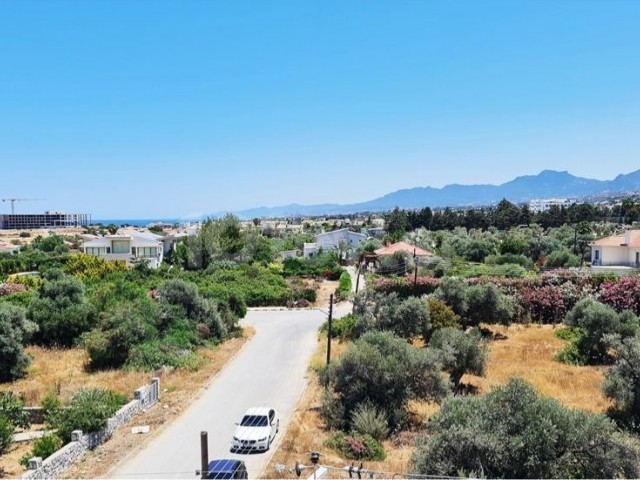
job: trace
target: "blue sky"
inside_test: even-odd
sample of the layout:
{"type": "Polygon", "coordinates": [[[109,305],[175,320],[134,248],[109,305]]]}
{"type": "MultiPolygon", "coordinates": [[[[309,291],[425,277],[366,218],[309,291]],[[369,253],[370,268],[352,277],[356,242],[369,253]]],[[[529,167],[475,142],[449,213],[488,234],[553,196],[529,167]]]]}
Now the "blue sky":
{"type": "Polygon", "coordinates": [[[59,209],[91,212],[94,218],[157,218],[293,203],[346,203],[368,200],[400,188],[455,183],[498,183],[549,168],[605,180],[640,167],[640,1],[373,1],[88,1],[6,1],[0,3],[0,195],[45,199],[16,205],[19,212],[59,209]]]}

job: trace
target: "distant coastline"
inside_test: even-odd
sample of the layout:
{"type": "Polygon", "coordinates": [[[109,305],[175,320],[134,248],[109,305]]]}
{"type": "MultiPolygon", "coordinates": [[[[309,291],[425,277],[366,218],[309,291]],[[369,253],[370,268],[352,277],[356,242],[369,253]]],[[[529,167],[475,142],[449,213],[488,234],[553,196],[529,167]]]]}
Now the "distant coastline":
{"type": "Polygon", "coordinates": [[[90,223],[95,224],[109,225],[111,224],[119,226],[129,225],[137,227],[145,227],[150,224],[160,223],[171,224],[183,224],[191,222],[183,219],[169,219],[163,218],[165,219],[92,219],[90,223]]]}

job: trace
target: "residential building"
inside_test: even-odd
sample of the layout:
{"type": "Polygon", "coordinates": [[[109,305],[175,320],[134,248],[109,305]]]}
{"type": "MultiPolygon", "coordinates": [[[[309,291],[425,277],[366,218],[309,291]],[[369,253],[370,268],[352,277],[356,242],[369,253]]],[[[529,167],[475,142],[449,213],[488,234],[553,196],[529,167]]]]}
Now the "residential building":
{"type": "Polygon", "coordinates": [[[346,228],[341,229],[315,235],[316,243],[304,243],[303,256],[306,258],[313,256],[321,249],[326,251],[345,247],[347,251],[357,247],[359,244],[367,239],[367,235],[351,231],[346,228]]]}
{"type": "Polygon", "coordinates": [[[139,232],[124,234],[119,234],[106,236],[85,242],[82,249],[85,254],[96,256],[108,260],[121,260],[129,264],[139,260],[146,260],[150,268],[158,268],[162,262],[164,254],[164,243],[160,240],[151,238],[146,235],[141,235],[139,232]]]}
{"type": "Polygon", "coordinates": [[[318,254],[318,253],[320,249],[319,245],[316,243],[304,243],[303,248],[303,257],[305,258],[309,258],[313,257],[318,254]]]}
{"type": "Polygon", "coordinates": [[[77,227],[88,226],[91,222],[91,214],[68,214],[64,212],[58,212],[46,211],[42,214],[0,214],[0,229],[29,229],[48,228],[71,227],[77,227]]]}
{"type": "Polygon", "coordinates": [[[640,230],[632,230],[628,229],[623,234],[615,235],[600,239],[591,243],[591,265],[593,271],[611,271],[617,273],[624,273],[628,271],[640,268],[640,230]]]}
{"type": "Polygon", "coordinates": [[[560,198],[549,198],[547,199],[534,199],[529,202],[529,207],[530,211],[534,213],[538,213],[546,211],[553,206],[562,207],[567,207],[571,205],[576,203],[576,199],[560,198]]]}

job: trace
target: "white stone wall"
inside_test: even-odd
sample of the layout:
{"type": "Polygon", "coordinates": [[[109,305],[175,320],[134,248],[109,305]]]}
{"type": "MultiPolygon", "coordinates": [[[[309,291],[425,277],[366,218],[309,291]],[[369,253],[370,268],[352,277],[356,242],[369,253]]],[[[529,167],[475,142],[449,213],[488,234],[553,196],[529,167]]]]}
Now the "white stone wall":
{"type": "Polygon", "coordinates": [[[58,478],[72,465],[84,455],[87,451],[95,448],[109,439],[114,431],[126,423],[139,413],[155,404],[159,399],[160,386],[159,378],[153,378],[151,384],[141,387],[135,391],[133,400],[121,408],[108,420],[106,428],[99,432],[84,434],[80,431],[73,432],[71,442],[43,461],[40,467],[23,474],[22,479],[45,479],[58,478]]]}

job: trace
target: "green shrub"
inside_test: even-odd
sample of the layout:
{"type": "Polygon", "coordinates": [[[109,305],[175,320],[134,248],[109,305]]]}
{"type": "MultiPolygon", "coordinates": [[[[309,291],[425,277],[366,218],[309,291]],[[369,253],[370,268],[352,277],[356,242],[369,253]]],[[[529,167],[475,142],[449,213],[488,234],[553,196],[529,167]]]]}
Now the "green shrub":
{"type": "Polygon", "coordinates": [[[554,335],[559,339],[567,341],[574,341],[578,339],[582,334],[581,330],[578,328],[565,327],[561,327],[554,330],[554,335]]]}
{"type": "Polygon", "coordinates": [[[43,410],[43,417],[46,423],[48,418],[53,418],[62,407],[62,402],[58,396],[53,392],[48,392],[41,401],[40,405],[43,410]]]}
{"type": "Polygon", "coordinates": [[[0,454],[5,453],[12,441],[14,429],[14,427],[7,416],[1,413],[0,414],[0,454]]]}
{"type": "Polygon", "coordinates": [[[429,343],[429,348],[433,349],[437,352],[445,370],[450,374],[450,379],[455,388],[459,388],[461,379],[466,372],[474,375],[483,376],[485,372],[488,354],[488,346],[482,339],[480,331],[476,328],[472,329],[467,332],[454,328],[446,327],[434,332],[429,343]]]}
{"type": "Polygon", "coordinates": [[[326,405],[322,411],[332,414],[325,416],[325,420],[330,426],[342,428],[350,422],[352,414],[362,402],[369,402],[384,410],[388,416],[389,424],[392,428],[403,424],[406,419],[408,402],[414,398],[439,401],[449,392],[448,385],[441,372],[441,366],[435,353],[425,349],[415,349],[404,340],[388,332],[368,332],[350,346],[338,360],[330,364],[322,373],[322,382],[330,393],[325,399],[326,405]],[[336,411],[341,414],[343,418],[335,418],[336,411]]]}
{"type": "Polygon", "coordinates": [[[492,283],[485,283],[468,287],[466,291],[466,296],[467,310],[466,315],[462,317],[463,323],[467,326],[477,326],[481,323],[497,323],[508,325],[514,317],[515,311],[515,305],[511,298],[502,293],[498,287],[492,283]]]}
{"type": "Polygon", "coordinates": [[[344,270],[339,264],[339,260],[337,252],[324,252],[310,258],[288,258],[283,261],[283,274],[285,277],[294,276],[311,276],[322,277],[331,280],[338,280],[344,270]]]}
{"type": "Polygon", "coordinates": [[[508,265],[506,264],[518,265],[524,268],[529,270],[533,268],[533,261],[528,257],[522,254],[505,253],[507,254],[493,255],[488,256],[485,260],[485,264],[490,265],[508,265]]]}
{"type": "Polygon", "coordinates": [[[27,467],[30,459],[34,457],[39,457],[44,460],[50,456],[62,447],[63,443],[62,439],[57,434],[53,434],[47,435],[35,440],[31,453],[24,456],[20,459],[20,464],[27,467]]]}
{"type": "Polygon", "coordinates": [[[372,404],[367,402],[363,402],[355,408],[352,414],[351,423],[353,430],[362,435],[369,435],[375,439],[380,441],[387,437],[389,433],[387,415],[372,404]]]}
{"type": "Polygon", "coordinates": [[[409,339],[421,337],[427,340],[432,330],[428,307],[425,300],[421,298],[410,297],[400,301],[396,293],[386,294],[368,290],[364,290],[355,296],[353,311],[358,317],[355,327],[354,333],[356,337],[360,336],[370,330],[391,331],[402,338],[409,339]]]}
{"type": "Polygon", "coordinates": [[[435,330],[447,327],[456,328],[461,328],[460,317],[454,313],[452,309],[443,301],[434,297],[430,297],[427,302],[430,317],[433,330],[435,330]]]}
{"type": "Polygon", "coordinates": [[[582,366],[587,364],[588,360],[580,351],[577,346],[575,342],[571,342],[566,345],[555,355],[555,359],[559,362],[564,363],[569,365],[573,365],[582,366]]]}
{"type": "Polygon", "coordinates": [[[636,478],[640,475],[637,441],[619,433],[614,423],[604,416],[562,406],[558,401],[539,396],[533,387],[518,379],[511,379],[505,386],[497,387],[486,395],[453,397],[443,403],[442,408],[431,418],[412,458],[411,472],[436,476],[508,478],[636,478]]]}
{"type": "Polygon", "coordinates": [[[114,414],[126,401],[125,397],[108,390],[98,389],[91,390],[81,390],[72,397],[67,407],[59,410],[49,418],[50,427],[56,430],[59,437],[66,443],[71,440],[71,432],[75,430],[81,430],[85,433],[98,432],[106,427],[108,418],[114,414]]]}
{"type": "Polygon", "coordinates": [[[19,399],[10,391],[0,392],[0,413],[6,416],[14,427],[19,427],[27,430],[31,425],[28,413],[24,411],[24,403],[19,399]]]}
{"type": "Polygon", "coordinates": [[[0,382],[5,382],[14,380],[25,376],[27,368],[30,362],[30,358],[24,353],[23,344],[31,335],[31,331],[29,327],[32,324],[26,320],[25,309],[21,307],[12,305],[8,303],[0,303],[0,382]]]}
{"type": "Polygon", "coordinates": [[[545,266],[551,268],[559,268],[580,267],[582,263],[581,259],[577,256],[572,253],[566,248],[563,248],[552,251],[548,256],[545,263],[545,266]]]}
{"type": "Polygon", "coordinates": [[[157,331],[154,324],[158,314],[154,304],[149,301],[145,301],[140,304],[124,303],[116,307],[111,311],[104,314],[98,327],[83,336],[83,343],[90,359],[90,367],[100,369],[121,367],[127,360],[133,347],[157,336],[157,331]]]}
{"type": "Polygon", "coordinates": [[[384,447],[375,439],[369,435],[362,435],[355,433],[351,435],[345,435],[343,432],[339,431],[331,435],[325,442],[325,446],[337,452],[346,459],[376,461],[383,461],[386,457],[384,447]]]}
{"type": "Polygon", "coordinates": [[[338,300],[347,300],[351,292],[352,287],[352,283],[350,274],[346,271],[341,274],[339,281],[339,285],[336,291],[336,296],[338,300]]]}
{"type": "Polygon", "coordinates": [[[610,360],[609,348],[604,336],[612,334],[619,335],[622,339],[635,336],[640,324],[640,319],[628,310],[618,314],[612,307],[600,303],[590,298],[585,298],[577,303],[565,318],[565,324],[571,327],[579,327],[581,334],[575,341],[578,351],[591,363],[605,363],[610,360]]]}
{"type": "Polygon", "coordinates": [[[636,337],[623,340],[610,336],[609,341],[614,354],[615,362],[606,372],[603,386],[603,390],[606,396],[614,402],[613,412],[616,418],[636,433],[640,433],[640,378],[638,374],[640,370],[640,340],[636,337]]]}
{"type": "Polygon", "coordinates": [[[175,367],[179,366],[184,355],[179,348],[174,345],[158,340],[153,340],[137,345],[132,348],[128,359],[126,365],[130,367],[142,369],[147,371],[151,371],[166,366],[171,366],[175,367]]]}
{"type": "MultiPolygon", "coordinates": [[[[353,338],[354,334],[354,330],[358,317],[351,313],[340,318],[332,320],[332,338],[336,338],[342,341],[353,338]]],[[[324,333],[328,331],[328,322],[324,322],[320,328],[320,332],[324,333]]]]}
{"type": "Polygon", "coordinates": [[[80,335],[91,329],[93,322],[93,316],[85,295],[85,287],[81,281],[69,276],[65,276],[58,272],[51,272],[55,279],[47,280],[43,283],[38,292],[38,296],[34,298],[29,305],[29,317],[40,327],[34,338],[37,343],[48,346],[54,345],[64,347],[71,347],[80,335]]]}

